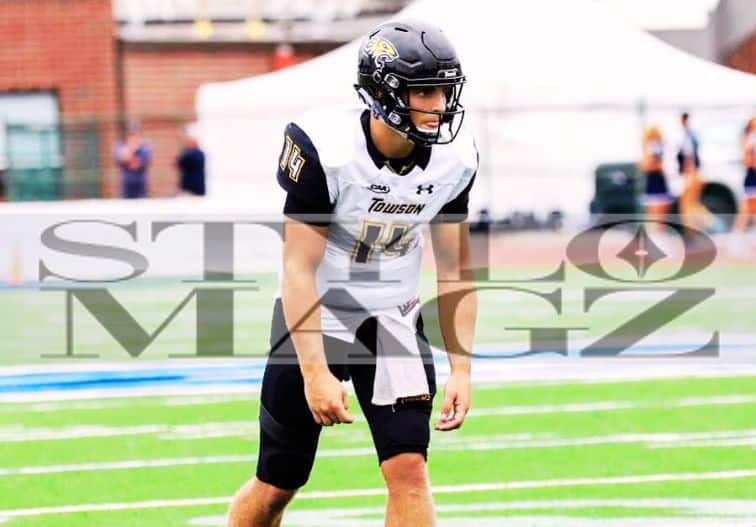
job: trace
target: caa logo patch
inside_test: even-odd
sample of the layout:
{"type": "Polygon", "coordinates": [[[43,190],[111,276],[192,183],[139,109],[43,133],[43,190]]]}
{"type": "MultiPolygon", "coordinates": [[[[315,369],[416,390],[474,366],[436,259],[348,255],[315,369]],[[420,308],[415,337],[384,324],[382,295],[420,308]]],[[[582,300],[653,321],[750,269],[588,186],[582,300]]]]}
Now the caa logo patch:
{"type": "Polygon", "coordinates": [[[374,184],[372,184],[367,188],[374,193],[381,194],[386,194],[390,192],[390,187],[386,185],[374,184]]]}

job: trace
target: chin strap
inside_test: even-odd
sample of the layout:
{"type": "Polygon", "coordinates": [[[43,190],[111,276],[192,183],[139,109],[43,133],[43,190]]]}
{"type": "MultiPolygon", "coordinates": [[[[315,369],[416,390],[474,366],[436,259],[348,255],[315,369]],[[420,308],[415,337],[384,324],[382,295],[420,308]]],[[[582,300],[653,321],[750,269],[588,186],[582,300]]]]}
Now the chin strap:
{"type": "Polygon", "coordinates": [[[380,103],[370,95],[368,91],[361,87],[355,86],[359,96],[363,103],[367,105],[372,115],[388,126],[394,131],[406,139],[411,140],[406,131],[399,129],[396,125],[391,122],[389,115],[387,115],[385,110],[380,103]]]}
{"type": "MultiPolygon", "coordinates": [[[[367,105],[373,115],[384,123],[397,133],[406,139],[422,146],[431,146],[438,143],[440,138],[448,138],[443,129],[444,125],[449,123],[440,122],[438,131],[435,133],[424,132],[416,127],[410,122],[404,130],[398,128],[398,124],[401,123],[402,117],[398,113],[394,112],[387,114],[380,102],[370,95],[368,91],[362,87],[354,85],[360,99],[367,105]],[[399,122],[392,122],[392,115],[394,119],[399,122]]],[[[404,109],[409,110],[406,106],[404,109]]]]}

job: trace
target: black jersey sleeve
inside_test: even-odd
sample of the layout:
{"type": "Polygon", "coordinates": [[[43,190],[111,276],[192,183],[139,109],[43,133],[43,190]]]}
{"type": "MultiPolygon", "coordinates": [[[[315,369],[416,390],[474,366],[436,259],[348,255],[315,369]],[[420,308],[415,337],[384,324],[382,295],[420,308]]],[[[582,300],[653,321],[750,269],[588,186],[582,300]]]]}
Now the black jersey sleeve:
{"type": "Polygon", "coordinates": [[[284,205],[284,215],[306,224],[316,226],[330,226],[331,220],[332,206],[325,207],[321,210],[317,210],[313,204],[303,200],[297,195],[292,193],[288,193],[284,205]]]}
{"type": "Polygon", "coordinates": [[[282,188],[287,192],[287,197],[284,207],[284,214],[303,222],[319,225],[328,224],[321,215],[329,215],[333,210],[325,172],[321,164],[317,149],[304,131],[294,123],[289,123],[286,128],[284,136],[284,142],[280,156],[277,171],[277,179],[282,188]],[[322,217],[307,220],[309,215],[318,215],[322,217]]]}
{"type": "Polygon", "coordinates": [[[438,223],[458,223],[466,220],[469,212],[468,208],[469,200],[469,195],[476,178],[477,173],[474,173],[466,187],[454,198],[445,204],[431,222],[438,223]]]}

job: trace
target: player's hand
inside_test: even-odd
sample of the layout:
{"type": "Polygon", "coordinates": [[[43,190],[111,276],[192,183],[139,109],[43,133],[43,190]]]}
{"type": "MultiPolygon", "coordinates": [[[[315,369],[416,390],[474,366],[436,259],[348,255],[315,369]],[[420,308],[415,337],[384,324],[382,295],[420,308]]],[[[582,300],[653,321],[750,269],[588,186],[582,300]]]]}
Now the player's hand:
{"type": "Polygon", "coordinates": [[[450,431],[461,427],[470,408],[471,400],[471,389],[470,376],[469,372],[452,372],[446,384],[443,404],[441,410],[441,416],[434,429],[441,431],[450,431]]]}
{"type": "Polygon", "coordinates": [[[341,383],[328,369],[305,379],[305,394],[308,405],[316,423],[326,426],[341,423],[352,423],[355,419],[348,411],[349,406],[347,390],[341,383]]]}

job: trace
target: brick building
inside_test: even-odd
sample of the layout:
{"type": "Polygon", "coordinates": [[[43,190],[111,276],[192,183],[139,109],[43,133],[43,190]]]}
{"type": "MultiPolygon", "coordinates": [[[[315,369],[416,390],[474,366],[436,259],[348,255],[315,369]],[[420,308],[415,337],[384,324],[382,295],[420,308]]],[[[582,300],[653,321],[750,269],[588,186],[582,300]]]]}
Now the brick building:
{"type": "Polygon", "coordinates": [[[110,0],[5,0],[0,3],[0,169],[3,173],[5,192],[15,199],[75,197],[102,193],[110,194],[109,182],[113,179],[113,171],[107,163],[101,165],[110,168],[101,174],[94,172],[96,160],[108,157],[116,131],[114,120],[118,112],[118,89],[114,65],[116,53],[115,27],[110,0]],[[22,182],[43,181],[49,183],[39,194],[22,182]],[[66,176],[72,184],[64,187],[60,184],[64,167],[69,169],[66,176]]]}
{"type": "Polygon", "coordinates": [[[756,74],[756,30],[753,34],[733,50],[725,60],[725,64],[731,67],[754,74],[756,74]]]}
{"type": "MultiPolygon", "coordinates": [[[[197,87],[208,82],[232,80],[268,72],[274,69],[276,62],[276,45],[271,43],[229,42],[199,42],[189,40],[168,42],[142,41],[120,41],[124,97],[124,112],[128,119],[139,121],[154,153],[149,189],[151,196],[170,196],[176,192],[177,182],[174,160],[181,147],[183,131],[188,124],[195,120],[195,98],[197,87]]],[[[335,47],[339,43],[311,43],[304,45],[295,45],[291,62],[300,62],[335,47]]]]}
{"type": "Polygon", "coordinates": [[[175,193],[177,176],[172,164],[181,145],[182,129],[195,118],[195,96],[198,87],[204,83],[239,79],[271,71],[306,60],[331,50],[361,35],[387,15],[406,5],[407,0],[325,0],[298,3],[276,0],[244,0],[198,3],[171,1],[149,4],[133,0],[113,0],[115,18],[119,21],[118,40],[123,82],[123,111],[128,118],[140,121],[155,153],[149,193],[154,196],[165,196],[175,193]]]}
{"type": "Polygon", "coordinates": [[[171,196],[177,191],[177,176],[174,161],[181,147],[184,128],[195,119],[194,100],[197,88],[203,83],[248,77],[300,62],[332,49],[358,36],[385,14],[398,10],[407,0],[355,0],[338,4],[350,12],[330,12],[327,19],[322,18],[327,1],[307,8],[321,17],[315,22],[299,12],[274,11],[287,4],[275,0],[191,3],[170,0],[152,4],[138,0],[1,0],[0,5],[0,199],[22,200],[120,196],[120,178],[113,159],[114,146],[129,122],[138,122],[153,151],[148,186],[150,196],[171,196]],[[249,7],[262,5],[274,10],[269,13],[252,13],[249,7]]]}

